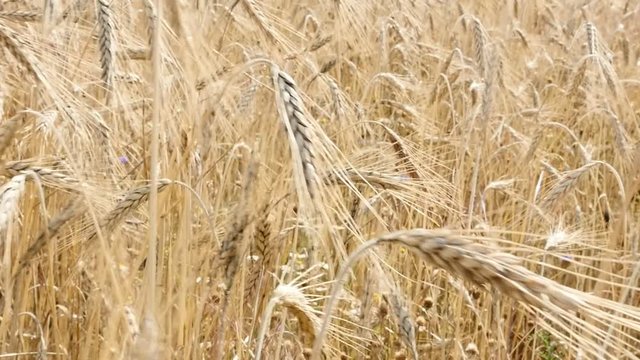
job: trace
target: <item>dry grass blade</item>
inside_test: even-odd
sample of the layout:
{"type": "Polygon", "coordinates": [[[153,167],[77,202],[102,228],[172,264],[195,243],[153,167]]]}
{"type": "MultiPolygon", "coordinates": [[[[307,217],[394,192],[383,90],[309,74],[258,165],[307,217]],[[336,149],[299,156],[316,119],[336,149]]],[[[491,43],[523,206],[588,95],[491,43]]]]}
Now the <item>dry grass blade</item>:
{"type": "Polygon", "coordinates": [[[282,119],[290,133],[290,137],[294,139],[296,143],[292,144],[292,150],[296,150],[300,159],[306,188],[311,197],[314,198],[316,191],[316,181],[317,177],[314,162],[314,156],[312,138],[312,131],[306,119],[304,105],[302,100],[298,93],[295,81],[286,73],[274,67],[273,72],[279,111],[282,119]]]}

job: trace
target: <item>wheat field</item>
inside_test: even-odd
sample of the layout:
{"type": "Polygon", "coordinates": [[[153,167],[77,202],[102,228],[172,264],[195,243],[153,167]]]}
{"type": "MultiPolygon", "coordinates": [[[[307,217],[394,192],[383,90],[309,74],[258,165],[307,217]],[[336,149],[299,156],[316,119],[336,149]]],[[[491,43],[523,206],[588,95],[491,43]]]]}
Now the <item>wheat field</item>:
{"type": "Polygon", "coordinates": [[[59,359],[640,359],[640,45],[640,4],[635,1],[473,0],[333,0],[5,0],[0,2],[0,169],[0,358],[59,359]]]}

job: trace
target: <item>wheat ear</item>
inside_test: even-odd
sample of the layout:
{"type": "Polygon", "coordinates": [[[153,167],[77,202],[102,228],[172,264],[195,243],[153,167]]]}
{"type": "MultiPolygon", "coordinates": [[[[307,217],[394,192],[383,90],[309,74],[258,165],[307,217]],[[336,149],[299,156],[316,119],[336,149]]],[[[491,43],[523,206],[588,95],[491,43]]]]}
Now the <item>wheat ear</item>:
{"type": "Polygon", "coordinates": [[[454,236],[448,231],[438,230],[414,229],[412,230],[394,232],[368,241],[361,245],[347,260],[343,265],[335,280],[331,295],[325,306],[321,329],[313,348],[313,357],[321,349],[323,340],[326,334],[330,316],[337,301],[337,295],[340,291],[344,280],[350,269],[357,260],[370,249],[383,243],[399,243],[414,250],[431,263],[452,273],[460,276],[477,284],[490,284],[503,293],[511,297],[543,308],[550,303],[566,309],[574,309],[578,308],[582,300],[573,289],[566,288],[530,271],[518,264],[517,258],[509,254],[492,250],[466,239],[454,236]]]}
{"type": "Polygon", "coordinates": [[[543,200],[540,206],[543,208],[548,208],[555,204],[574,187],[582,175],[589,171],[593,167],[600,163],[593,161],[595,162],[588,163],[577,169],[566,172],[560,179],[555,186],[551,189],[543,200]]]}
{"type": "Polygon", "coordinates": [[[391,307],[393,311],[397,321],[401,339],[405,342],[405,344],[410,350],[413,356],[414,360],[419,360],[417,349],[415,325],[411,316],[400,300],[397,294],[391,293],[384,295],[384,298],[391,307]]]}
{"type": "Polygon", "coordinates": [[[305,111],[303,102],[297,91],[297,85],[291,76],[275,67],[273,69],[274,82],[279,113],[289,133],[291,141],[292,152],[297,152],[300,160],[306,187],[311,198],[315,198],[316,186],[316,169],[314,163],[314,157],[313,146],[311,138],[311,129],[305,115],[305,111]]]}
{"type": "Polygon", "coordinates": [[[218,329],[212,350],[214,359],[218,359],[223,349],[226,329],[225,322],[226,313],[231,295],[232,286],[239,267],[239,260],[242,256],[244,249],[244,239],[246,230],[249,223],[249,203],[251,199],[251,190],[256,177],[257,167],[257,162],[252,153],[245,175],[241,199],[236,207],[234,219],[221,245],[219,261],[224,277],[224,298],[218,321],[218,329]]]}
{"type": "MultiPolygon", "coordinates": [[[[110,232],[114,230],[124,219],[128,215],[148,200],[151,189],[151,185],[145,185],[131,190],[125,195],[123,199],[119,201],[113,209],[107,213],[107,215],[100,220],[100,228],[110,232]]],[[[157,188],[159,192],[163,190],[173,181],[165,179],[159,179],[157,188]]],[[[89,234],[87,241],[92,241],[96,239],[97,233],[95,229],[89,234]]]]}
{"type": "Polygon", "coordinates": [[[12,221],[17,209],[19,200],[21,195],[24,190],[26,178],[26,175],[23,174],[12,177],[10,181],[0,188],[0,231],[5,230],[12,221]]]}
{"type": "Polygon", "coordinates": [[[24,114],[18,114],[7,120],[0,125],[0,157],[4,153],[16,132],[20,128],[24,122],[24,114]]]}
{"type": "Polygon", "coordinates": [[[102,72],[101,76],[104,88],[109,92],[112,90],[113,83],[114,65],[115,56],[114,55],[114,47],[115,43],[114,38],[114,34],[113,15],[110,6],[110,1],[106,0],[97,0],[98,10],[97,19],[99,30],[100,64],[101,62],[102,72]]]}
{"type": "Polygon", "coordinates": [[[267,38],[275,44],[278,44],[278,40],[273,29],[264,13],[258,6],[254,0],[240,0],[244,8],[250,16],[255,22],[258,26],[265,34],[267,38]]]}
{"type": "Polygon", "coordinates": [[[300,329],[307,338],[310,343],[314,343],[320,327],[320,320],[317,315],[313,312],[313,308],[301,289],[297,285],[282,284],[275,289],[263,313],[259,330],[255,354],[255,359],[260,360],[262,356],[263,345],[267,330],[269,326],[272,313],[276,306],[280,305],[286,307],[299,321],[300,329]]]}
{"type": "Polygon", "coordinates": [[[54,238],[62,227],[73,218],[81,213],[85,208],[80,197],[79,197],[69,202],[59,213],[58,213],[50,220],[46,228],[39,235],[36,240],[27,250],[21,258],[19,262],[19,266],[17,273],[29,264],[29,263],[46,244],[48,240],[54,238]]]}
{"type": "Polygon", "coordinates": [[[58,185],[67,186],[76,185],[80,182],[78,180],[60,171],[39,166],[34,165],[27,161],[10,161],[5,164],[5,168],[11,175],[34,173],[43,180],[51,185],[58,185]]]}
{"type": "Polygon", "coordinates": [[[18,10],[14,11],[6,11],[0,12],[0,18],[13,21],[28,22],[36,22],[41,20],[42,14],[38,12],[30,11],[25,11],[18,10]]]}
{"type": "Polygon", "coordinates": [[[254,233],[254,241],[253,246],[258,257],[257,261],[249,275],[246,281],[245,288],[245,298],[248,303],[252,303],[257,294],[256,310],[260,308],[260,304],[262,301],[260,294],[264,294],[267,286],[267,281],[269,278],[265,276],[267,272],[271,268],[275,261],[276,254],[278,253],[278,247],[272,244],[272,234],[270,212],[269,214],[270,207],[268,203],[261,209],[259,218],[254,233]]]}

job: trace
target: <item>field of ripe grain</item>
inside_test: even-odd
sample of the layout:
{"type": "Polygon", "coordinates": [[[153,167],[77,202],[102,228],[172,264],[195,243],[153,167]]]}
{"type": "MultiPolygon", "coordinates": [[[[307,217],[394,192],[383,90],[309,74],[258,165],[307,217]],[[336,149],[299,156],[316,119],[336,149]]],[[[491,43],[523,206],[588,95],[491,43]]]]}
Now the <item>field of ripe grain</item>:
{"type": "Polygon", "coordinates": [[[0,9],[0,359],[398,359],[640,359],[640,44],[640,5],[637,1],[447,0],[3,0],[0,9]]]}

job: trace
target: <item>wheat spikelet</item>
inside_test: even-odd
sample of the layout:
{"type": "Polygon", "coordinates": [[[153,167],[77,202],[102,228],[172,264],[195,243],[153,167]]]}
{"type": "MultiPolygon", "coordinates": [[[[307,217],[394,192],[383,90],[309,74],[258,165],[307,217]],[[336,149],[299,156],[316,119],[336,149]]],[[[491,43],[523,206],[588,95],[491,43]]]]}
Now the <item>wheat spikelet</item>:
{"type": "Polygon", "coordinates": [[[45,230],[40,233],[36,240],[27,250],[21,258],[19,262],[19,267],[17,273],[19,273],[21,269],[29,265],[30,262],[46,244],[48,240],[54,238],[63,226],[73,218],[79,215],[85,208],[80,197],[68,202],[67,205],[50,220],[45,230]]]}
{"type": "Polygon", "coordinates": [[[591,22],[587,22],[585,25],[586,34],[587,36],[588,54],[592,56],[596,56],[598,54],[597,39],[597,35],[595,26],[591,22]]]}
{"type": "MultiPolygon", "coordinates": [[[[104,216],[100,221],[100,228],[109,232],[113,231],[124,219],[127,216],[141,205],[147,201],[151,190],[151,185],[144,185],[131,190],[125,195],[123,199],[118,202],[115,207],[104,216]]],[[[158,192],[163,190],[173,182],[171,180],[163,179],[158,179],[158,192]]],[[[93,229],[87,238],[87,242],[90,242],[96,239],[97,233],[95,229],[93,229]]]]}
{"type": "Polygon", "coordinates": [[[295,142],[291,148],[298,151],[300,159],[307,191],[312,198],[315,198],[316,186],[316,169],[314,163],[314,157],[313,146],[311,138],[312,131],[306,119],[304,105],[302,100],[297,91],[297,87],[295,81],[286,73],[274,67],[273,72],[279,111],[282,119],[295,142]]]}
{"type": "Polygon", "coordinates": [[[275,34],[274,30],[268,20],[261,8],[257,5],[255,0],[240,0],[244,8],[250,16],[266,36],[269,40],[275,44],[278,44],[278,40],[275,34]]]}
{"type": "Polygon", "coordinates": [[[611,111],[607,110],[608,117],[615,136],[615,142],[618,150],[623,157],[627,156],[629,148],[628,140],[628,136],[623,124],[619,120],[617,116],[611,111]]]}
{"type": "Polygon", "coordinates": [[[236,212],[231,225],[221,245],[219,262],[224,274],[225,291],[228,295],[231,290],[232,284],[238,269],[239,259],[243,251],[243,239],[249,223],[249,204],[251,197],[252,186],[255,180],[257,168],[256,160],[252,158],[246,169],[242,191],[242,197],[236,208],[236,212]]]}
{"type": "Polygon", "coordinates": [[[274,308],[279,305],[286,307],[298,320],[302,332],[307,338],[310,344],[314,342],[318,333],[320,326],[320,320],[317,315],[313,312],[313,308],[305,295],[299,287],[294,284],[281,284],[274,290],[273,294],[268,303],[263,314],[256,347],[256,360],[262,359],[263,343],[274,308]]]}
{"type": "Polygon", "coordinates": [[[15,213],[17,209],[21,194],[24,190],[26,178],[26,175],[22,174],[13,177],[4,185],[0,189],[0,231],[5,230],[12,221],[15,213]]]}
{"type": "Polygon", "coordinates": [[[18,114],[3,122],[0,126],[0,156],[3,155],[17,130],[23,125],[24,121],[24,114],[18,114]]]}
{"type": "Polygon", "coordinates": [[[34,173],[43,180],[47,184],[53,186],[60,186],[67,187],[79,184],[78,180],[60,171],[40,166],[34,165],[29,161],[22,161],[10,161],[5,164],[5,168],[11,175],[34,173]]]}
{"type": "Polygon", "coordinates": [[[249,204],[252,197],[252,187],[255,181],[257,169],[257,162],[252,152],[245,174],[241,198],[235,209],[235,215],[224,239],[221,246],[218,263],[223,275],[224,294],[224,298],[218,321],[218,329],[212,350],[213,352],[213,358],[217,358],[221,354],[223,349],[226,330],[225,325],[225,318],[228,306],[230,300],[232,287],[239,268],[240,259],[244,251],[244,239],[246,230],[249,223],[249,204]]]}
{"type": "Polygon", "coordinates": [[[398,323],[398,327],[400,331],[400,335],[405,344],[410,350],[415,360],[419,360],[417,350],[415,325],[410,315],[405,306],[403,306],[398,296],[394,293],[384,294],[384,298],[391,307],[398,323]]]}
{"type": "MultiPolygon", "coordinates": [[[[267,271],[271,269],[275,262],[278,251],[278,246],[272,243],[271,217],[269,211],[269,203],[261,209],[259,219],[256,225],[254,233],[254,240],[253,245],[258,259],[249,275],[245,285],[245,295],[250,305],[253,304],[254,297],[258,294],[258,302],[262,301],[260,294],[265,294],[268,282],[267,271]]],[[[260,303],[255,307],[260,308],[260,303]]]]}
{"type": "Polygon", "coordinates": [[[249,78],[247,83],[244,87],[241,95],[238,102],[238,112],[241,114],[247,114],[251,105],[254,100],[257,90],[258,90],[259,82],[253,78],[251,72],[248,76],[249,78]]]}
{"type": "Polygon", "coordinates": [[[42,16],[39,12],[27,11],[23,11],[18,10],[14,11],[4,11],[0,12],[0,18],[13,21],[26,22],[36,22],[41,20],[42,16]]]}
{"type": "Polygon", "coordinates": [[[332,35],[327,35],[329,36],[319,36],[308,46],[308,50],[306,51],[312,52],[316,51],[321,48],[327,44],[332,40],[332,35]]]}
{"type": "Polygon", "coordinates": [[[474,53],[475,59],[481,74],[484,78],[488,76],[488,70],[489,65],[486,57],[487,39],[486,32],[480,21],[474,17],[472,19],[473,26],[474,46],[474,53]]]}
{"type": "MultiPolygon", "coordinates": [[[[400,244],[406,246],[430,263],[451,273],[479,285],[489,284],[503,294],[539,309],[546,309],[550,312],[540,312],[547,321],[563,326],[564,321],[570,321],[591,335],[602,338],[608,335],[602,331],[592,327],[569,311],[583,310],[583,314],[594,319],[604,327],[612,321],[618,321],[633,329],[640,331],[640,314],[638,310],[566,287],[533,272],[520,265],[517,257],[503,252],[497,251],[468,239],[453,234],[446,230],[414,229],[390,233],[365,242],[344,263],[336,277],[331,294],[323,312],[322,326],[314,344],[312,359],[316,359],[328,327],[330,317],[337,302],[337,296],[342,288],[342,284],[354,263],[370,249],[381,244],[400,244]],[[611,310],[622,308],[625,315],[618,318],[611,316],[611,310]]],[[[580,338],[575,339],[569,335],[563,337],[576,347],[583,346],[593,355],[601,349],[599,344],[580,338]]],[[[640,340],[631,338],[623,332],[616,332],[620,337],[619,341],[626,339],[628,346],[640,346],[640,340]]]]}
{"type": "Polygon", "coordinates": [[[81,13],[84,11],[85,7],[88,2],[85,0],[75,0],[67,6],[60,16],[57,21],[58,23],[66,20],[73,14],[76,16],[73,22],[76,22],[81,13]]]}
{"type": "Polygon", "coordinates": [[[0,44],[4,45],[18,62],[28,70],[34,77],[44,83],[44,77],[40,71],[31,55],[23,50],[25,48],[30,48],[26,41],[19,36],[10,28],[0,23],[0,44]]]}
{"type": "Polygon", "coordinates": [[[593,167],[599,164],[598,162],[591,162],[577,169],[569,171],[562,175],[555,186],[547,193],[546,197],[542,200],[541,205],[542,208],[548,208],[559,201],[559,199],[567,193],[577,182],[582,175],[587,172],[593,167]]]}
{"type": "Polygon", "coordinates": [[[153,34],[155,31],[155,27],[157,12],[153,3],[151,0],[144,0],[143,2],[146,18],[147,16],[147,30],[148,44],[151,48],[152,44],[153,34]]]}
{"type": "Polygon", "coordinates": [[[115,54],[114,45],[115,47],[113,16],[109,0],[96,0],[98,7],[97,19],[99,30],[100,61],[102,69],[101,79],[102,79],[104,88],[109,92],[112,90],[114,69],[115,54]]]}

